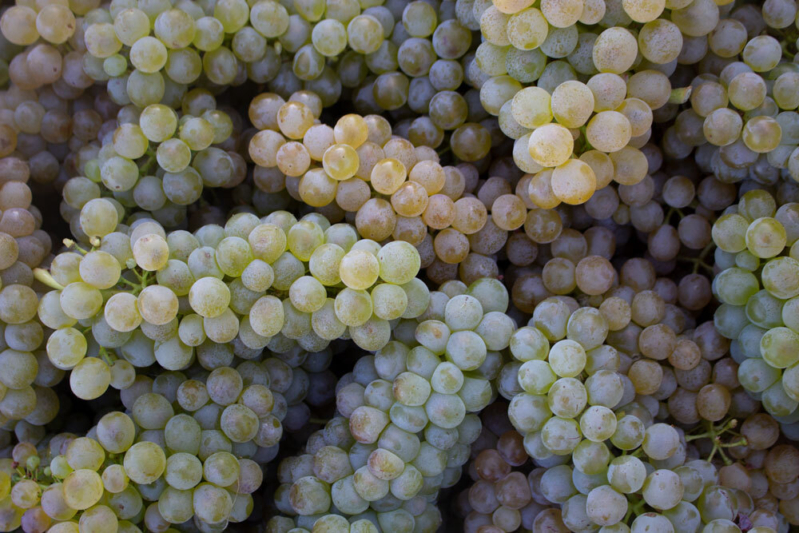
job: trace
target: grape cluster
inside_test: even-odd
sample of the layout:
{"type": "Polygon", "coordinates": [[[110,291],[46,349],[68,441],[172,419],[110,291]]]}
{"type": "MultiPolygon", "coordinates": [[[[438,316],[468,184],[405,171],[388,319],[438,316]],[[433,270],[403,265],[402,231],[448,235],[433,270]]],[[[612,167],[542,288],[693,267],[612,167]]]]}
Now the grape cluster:
{"type": "MultiPolygon", "coordinates": [[[[465,197],[466,179],[462,170],[455,166],[441,166],[438,155],[423,142],[415,144],[403,138],[393,137],[390,123],[378,115],[344,115],[333,127],[313,122],[314,113],[301,102],[285,101],[277,95],[264,92],[251,103],[250,116],[262,130],[250,140],[250,154],[257,166],[254,178],[260,189],[273,193],[285,188],[294,198],[311,206],[323,209],[336,206],[351,216],[361,236],[380,242],[390,237],[420,246],[432,231],[437,232],[431,241],[437,258],[449,265],[464,261],[470,249],[468,236],[478,232],[487,224],[488,212],[481,198],[465,197]]],[[[507,210],[497,207],[493,217],[504,231],[516,230],[523,223],[524,209],[516,197],[508,193],[503,200],[509,203],[507,210]]],[[[409,131],[410,140],[416,141],[414,123],[409,131]]],[[[452,148],[457,154],[462,145],[453,141],[452,148]]]]}
{"type": "MultiPolygon", "coordinates": [[[[373,529],[376,525],[385,530],[435,532],[441,522],[440,512],[424,497],[433,493],[435,487],[428,487],[424,495],[410,496],[409,481],[415,483],[411,471],[418,477],[422,476],[412,464],[401,466],[402,472],[396,472],[398,456],[374,446],[369,447],[355,441],[349,431],[347,419],[337,417],[327,423],[323,429],[312,434],[303,453],[284,459],[278,467],[278,479],[281,483],[273,495],[277,509],[294,518],[282,516],[272,518],[267,526],[268,530],[281,531],[295,527],[314,528],[320,519],[324,524],[332,521],[336,528],[350,520],[354,527],[373,529]],[[385,479],[386,473],[397,475],[390,480],[385,479]],[[389,493],[389,484],[394,488],[389,493]]],[[[420,456],[415,463],[435,467],[431,462],[432,453],[420,450],[417,440],[417,451],[420,456]]]]}
{"type": "Polygon", "coordinates": [[[481,416],[484,422],[484,428],[479,439],[472,446],[472,460],[469,464],[468,473],[471,482],[458,496],[455,502],[456,512],[464,519],[464,531],[472,533],[487,527],[490,532],[525,530],[540,531],[545,520],[552,520],[552,515],[558,513],[558,509],[532,493],[530,480],[534,474],[530,470],[529,457],[523,446],[523,437],[512,428],[507,416],[507,403],[497,402],[485,410],[481,416]]]}
{"type": "MultiPolygon", "coordinates": [[[[645,407],[654,418],[664,411],[681,423],[690,425],[701,421],[718,422],[730,414],[736,417],[752,415],[758,409],[740,386],[738,363],[728,356],[730,345],[711,321],[698,323],[690,314],[695,302],[710,299],[709,286],[706,295],[696,294],[704,289],[694,283],[694,275],[686,276],[687,282],[680,286],[664,278],[656,278],[654,270],[646,261],[633,259],[624,264],[619,275],[622,284],[599,296],[581,298],[582,303],[569,296],[547,296],[548,278],[520,278],[517,282],[529,287],[536,283],[539,299],[527,303],[534,306],[533,316],[527,326],[514,333],[519,341],[510,348],[515,360],[504,367],[498,386],[501,394],[511,401],[509,414],[517,429],[533,441],[540,441],[542,453],[571,453],[580,443],[585,430],[578,423],[583,416],[605,414],[611,426],[619,416],[605,410],[627,412],[645,407]],[[555,435],[566,436],[569,429],[574,438],[546,444],[551,435],[544,431],[548,424],[552,430],[561,425],[555,435]]],[[[566,278],[562,261],[556,264],[561,276],[550,276],[560,283],[566,278]]],[[[610,277],[616,273],[608,266],[610,277]]]]}
{"type": "MultiPolygon", "coordinates": [[[[138,531],[135,523],[142,523],[151,531],[166,530],[170,524],[192,520],[211,530],[222,530],[228,522],[236,523],[245,520],[253,509],[253,494],[261,484],[263,477],[260,465],[249,457],[263,460],[263,455],[238,443],[235,449],[219,430],[203,429],[201,425],[213,420],[213,415],[173,414],[166,397],[153,393],[142,393],[131,416],[117,410],[105,414],[84,438],[66,432],[55,435],[42,451],[24,441],[13,448],[13,463],[23,465],[20,471],[25,474],[8,491],[9,477],[5,470],[0,475],[5,481],[5,495],[15,507],[5,507],[3,515],[3,528],[10,531],[21,524],[24,530],[65,532],[80,531],[138,531]],[[160,404],[147,397],[160,397],[160,404]]],[[[174,376],[168,386],[173,396],[184,397],[199,390],[184,378],[183,383],[174,376]]],[[[253,387],[260,387],[268,393],[267,388],[256,384],[243,393],[251,398],[261,395],[253,387]]],[[[202,387],[208,401],[203,382],[194,381],[202,387]]]]}
{"type": "Polygon", "coordinates": [[[214,102],[190,100],[180,119],[171,107],[161,104],[153,104],[124,118],[116,128],[100,135],[102,146],[90,142],[77,152],[75,164],[80,175],[72,177],[63,184],[62,216],[73,226],[72,233],[83,242],[87,240],[76,217],[87,202],[105,195],[107,199],[129,208],[133,207],[147,212],[168,227],[175,227],[186,215],[186,206],[199,200],[205,187],[234,187],[246,178],[246,162],[236,151],[223,149],[232,141],[233,122],[227,114],[211,107],[214,102]]]}
{"type": "MultiPolygon", "coordinates": [[[[483,416],[490,427],[473,446],[474,459],[468,469],[473,483],[458,496],[456,509],[464,519],[464,531],[493,533],[523,531],[601,531],[622,532],[661,531],[665,532],[703,530],[732,532],[746,530],[765,533],[787,527],[785,521],[794,515],[790,498],[795,496],[794,491],[781,492],[777,478],[791,478],[795,473],[778,474],[777,469],[785,466],[788,455],[795,455],[789,448],[777,446],[773,452],[760,451],[747,454],[747,468],[738,463],[717,467],[705,460],[693,458],[708,435],[683,435],[667,424],[654,424],[643,430],[626,433],[626,440],[616,439],[626,452],[600,467],[596,454],[589,462],[575,462],[573,467],[556,460],[535,459],[530,462],[521,436],[510,427],[503,406],[489,415],[487,410],[483,416]]],[[[768,426],[749,426],[747,421],[745,432],[753,443],[763,438],[770,439],[768,426]]]]}
{"type": "Polygon", "coordinates": [[[69,370],[73,393],[85,400],[99,398],[110,385],[124,390],[135,377],[135,368],[155,364],[169,371],[183,370],[197,360],[207,371],[230,365],[235,356],[245,359],[256,357],[266,347],[282,353],[297,345],[313,352],[323,351],[331,341],[347,334],[358,346],[374,351],[388,343],[392,320],[422,314],[428,291],[414,276],[420,265],[417,251],[405,242],[393,242],[383,246],[359,237],[352,227],[344,224],[331,226],[322,216],[310,216],[298,221],[288,213],[277,212],[262,221],[250,213],[233,216],[225,227],[206,225],[195,235],[180,230],[167,235],[157,221],[141,218],[128,228],[118,226],[115,205],[102,198],[88,201],[80,212],[81,228],[97,245],[88,251],[73,244],[74,250],[57,255],[42,277],[59,290],[47,293],[39,305],[39,316],[44,324],[56,331],[47,340],[47,356],[58,369],[69,370]],[[75,328],[79,320],[91,326],[85,333],[75,328]],[[103,298],[103,291],[112,291],[111,297],[103,298]]]}
{"type": "Polygon", "coordinates": [[[739,377],[741,384],[772,416],[793,422],[799,405],[799,391],[797,377],[799,366],[794,347],[797,337],[792,300],[799,294],[796,267],[799,263],[792,252],[798,235],[793,235],[796,203],[785,203],[777,209],[776,200],[766,191],[755,189],[744,194],[713,226],[713,239],[718,247],[715,254],[716,264],[720,271],[714,280],[714,293],[721,303],[714,315],[714,321],[719,332],[731,341],[730,354],[740,364],[739,377]]]}
{"type": "Polygon", "coordinates": [[[19,441],[42,439],[46,432],[44,427],[58,415],[59,401],[51,387],[61,379],[62,373],[51,364],[42,349],[47,333],[45,327],[36,319],[39,297],[37,291],[43,289],[34,280],[34,269],[47,262],[52,246],[52,238],[42,228],[42,213],[32,202],[33,194],[28,182],[31,176],[31,168],[25,160],[14,155],[13,141],[0,159],[0,172],[4,175],[0,180],[0,361],[6,369],[0,381],[0,416],[5,427],[0,432],[0,441],[5,448],[11,445],[13,436],[19,441]]]}
{"type": "MultiPolygon", "coordinates": [[[[351,517],[353,528],[366,513],[376,513],[375,519],[383,530],[434,531],[440,523],[438,511],[427,502],[437,498],[440,491],[456,484],[469,455],[470,444],[479,437],[482,425],[477,414],[491,402],[493,394],[490,382],[498,373],[502,359],[499,351],[506,347],[514,324],[504,313],[509,298],[503,286],[494,280],[482,279],[468,287],[457,281],[429,294],[431,305],[422,317],[400,323],[394,333],[397,338],[374,355],[360,358],[351,373],[343,375],[337,384],[336,403],[337,416],[308,438],[304,453],[283,460],[278,470],[279,485],[273,497],[279,512],[296,517],[297,527],[334,510],[351,517]]],[[[271,522],[280,531],[287,527],[281,518],[271,522]]]]}

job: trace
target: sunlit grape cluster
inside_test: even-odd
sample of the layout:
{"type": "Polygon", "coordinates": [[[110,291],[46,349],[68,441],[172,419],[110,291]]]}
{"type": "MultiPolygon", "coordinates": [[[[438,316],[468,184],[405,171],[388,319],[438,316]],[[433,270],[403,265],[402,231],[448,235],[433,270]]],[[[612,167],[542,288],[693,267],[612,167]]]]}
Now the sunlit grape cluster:
{"type": "Polygon", "coordinates": [[[57,331],[47,341],[47,354],[56,367],[71,371],[72,391],[81,399],[97,399],[115,379],[112,351],[127,363],[116,388],[123,388],[135,375],[132,367],[146,367],[156,363],[168,371],[183,370],[196,359],[206,370],[229,365],[234,356],[246,359],[257,356],[266,346],[277,351],[297,345],[312,352],[322,351],[330,341],[346,335],[365,350],[378,350],[390,340],[390,321],[423,313],[428,289],[414,277],[420,265],[417,250],[405,242],[394,242],[381,247],[373,241],[359,239],[355,229],[345,224],[330,226],[325,217],[311,215],[299,221],[287,212],[277,212],[262,221],[250,213],[233,216],[225,227],[206,225],[195,235],[181,230],[168,234],[152,219],[140,219],[128,228],[118,227],[115,205],[104,199],[94,199],[84,204],[80,215],[81,227],[95,242],[90,251],[73,244],[74,250],[57,255],[42,277],[59,290],[47,294],[39,306],[39,316],[47,326],[57,331]],[[78,321],[90,321],[91,336],[75,328],[78,321]],[[91,345],[101,357],[85,358],[91,345]],[[115,293],[105,299],[100,291],[116,289],[115,293]],[[88,377],[81,378],[85,366],[88,377]]]}

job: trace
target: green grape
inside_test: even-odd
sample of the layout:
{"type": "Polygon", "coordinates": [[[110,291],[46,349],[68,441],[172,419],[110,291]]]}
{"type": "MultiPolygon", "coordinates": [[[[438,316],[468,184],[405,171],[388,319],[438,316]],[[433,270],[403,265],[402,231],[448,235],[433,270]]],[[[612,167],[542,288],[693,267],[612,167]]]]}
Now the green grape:
{"type": "Polygon", "coordinates": [[[193,310],[203,317],[213,318],[222,314],[225,310],[230,302],[230,290],[223,282],[216,278],[212,277],[205,277],[197,280],[193,285],[189,293],[189,302],[193,310]]]}
{"type": "Polygon", "coordinates": [[[557,455],[564,455],[572,453],[581,440],[581,434],[578,423],[574,420],[555,416],[549,419],[544,425],[541,431],[542,442],[551,452],[557,455]]]}
{"type": "Polygon", "coordinates": [[[189,520],[194,513],[192,506],[192,492],[187,490],[185,491],[179,490],[172,487],[166,487],[159,497],[158,504],[158,510],[160,515],[169,522],[176,523],[180,523],[189,520]]]}
{"type": "Polygon", "coordinates": [[[795,344],[799,341],[799,336],[789,328],[782,327],[778,327],[767,331],[760,340],[760,352],[764,360],[770,365],[775,368],[786,368],[793,365],[799,360],[794,349],[795,344]]]}
{"type": "Polygon", "coordinates": [[[232,454],[225,452],[218,452],[209,456],[205,461],[203,465],[203,476],[205,480],[217,486],[224,487],[232,485],[238,478],[240,470],[239,461],[232,454]]]}
{"type": "Polygon", "coordinates": [[[175,453],[167,459],[166,467],[164,476],[166,481],[170,486],[180,490],[189,490],[193,488],[202,481],[203,473],[203,466],[199,459],[195,456],[187,453],[175,453]]]}
{"type": "Polygon", "coordinates": [[[133,66],[141,72],[150,73],[157,72],[163,68],[167,60],[167,49],[161,41],[153,37],[143,37],[135,42],[130,51],[130,60],[133,66]]]}
{"type": "Polygon", "coordinates": [[[673,508],[681,501],[684,490],[679,475],[669,470],[660,469],[649,474],[642,488],[642,495],[647,504],[658,510],[665,510],[673,508]]]}
{"type": "Polygon", "coordinates": [[[125,453],[124,460],[124,467],[130,479],[137,483],[144,484],[151,483],[160,477],[166,467],[166,458],[163,450],[158,445],[151,442],[139,442],[130,447],[125,453]]]}
{"type": "Polygon", "coordinates": [[[339,274],[342,280],[347,287],[356,291],[366,289],[372,286],[378,278],[380,270],[380,264],[378,260],[375,256],[368,252],[360,250],[352,250],[341,258],[339,269],[339,274]]]}
{"type": "Polygon", "coordinates": [[[583,434],[587,439],[596,442],[601,442],[611,437],[615,431],[617,420],[615,414],[608,408],[603,406],[595,405],[588,408],[580,417],[580,427],[583,434]]]}
{"type": "Polygon", "coordinates": [[[632,415],[626,415],[618,419],[616,431],[611,438],[613,445],[620,449],[627,450],[631,450],[640,446],[643,441],[645,434],[644,426],[640,419],[632,415]]]}
{"type": "MultiPolygon", "coordinates": [[[[78,320],[90,318],[97,314],[102,306],[102,296],[99,290],[84,282],[75,282],[68,285],[61,291],[60,300],[61,307],[66,315],[78,320]]],[[[13,307],[4,312],[7,316],[0,316],[5,322],[16,323],[21,323],[27,320],[14,320],[15,317],[9,314],[14,309],[13,307]]],[[[0,294],[1,297],[5,293],[11,293],[15,286],[11,286],[4,289],[0,294]]],[[[15,299],[19,302],[19,295],[15,295],[15,299]]]]}
{"type": "MultiPolygon", "coordinates": [[[[216,49],[223,44],[225,33],[225,26],[221,20],[210,16],[206,16],[200,18],[195,21],[195,35],[192,44],[198,49],[204,51],[211,51],[216,49]]],[[[235,27],[239,22],[236,20],[237,14],[233,12],[231,9],[232,21],[224,20],[230,27],[235,27]]]]}
{"type": "Polygon", "coordinates": [[[787,242],[787,238],[785,230],[781,224],[775,219],[768,217],[762,217],[752,222],[747,229],[746,234],[746,245],[750,252],[754,255],[761,258],[769,258],[778,255],[783,249],[787,242]]]}
{"type": "Polygon", "coordinates": [[[165,83],[163,77],[160,72],[146,73],[138,70],[134,70],[127,79],[126,88],[127,95],[132,103],[141,108],[160,102],[165,93],[165,83]]]}
{"type": "MultiPolygon", "coordinates": [[[[371,15],[359,15],[351,19],[347,25],[348,45],[355,51],[362,54],[368,54],[376,51],[384,39],[383,28],[378,19],[371,15]]],[[[435,20],[433,20],[433,27],[435,27],[435,20]]]]}
{"type": "Polygon", "coordinates": [[[755,117],[747,121],[742,130],[742,138],[746,146],[751,150],[758,153],[766,153],[776,149],[779,144],[782,137],[782,129],[778,121],[770,117],[764,116],[755,117]]]}
{"type": "Polygon", "coordinates": [[[780,377],[780,372],[764,360],[759,358],[749,358],[741,363],[738,372],[738,377],[741,384],[747,391],[758,393],[762,392],[775,383],[780,377]]]}
{"type": "Polygon", "coordinates": [[[242,0],[223,0],[216,3],[214,7],[213,15],[222,25],[226,33],[234,33],[247,23],[248,15],[248,6],[246,2],[242,0]]]}
{"type": "Polygon", "coordinates": [[[112,412],[102,417],[98,423],[97,428],[97,436],[98,440],[105,450],[111,453],[121,453],[127,450],[133,443],[135,435],[135,428],[133,422],[130,417],[120,412],[112,412]]]}
{"type": "Polygon", "coordinates": [[[744,305],[759,290],[759,284],[757,279],[752,273],[740,268],[730,268],[719,274],[715,281],[719,299],[724,303],[732,305],[744,305]]]}
{"type": "Polygon", "coordinates": [[[90,508],[98,502],[103,494],[103,485],[101,477],[95,471],[86,469],[73,471],[64,479],[63,486],[63,490],[65,502],[70,508],[78,510],[84,510],[90,508]]]}
{"type": "MultiPolygon", "coordinates": [[[[273,38],[281,36],[288,28],[289,24],[289,16],[287,11],[280,3],[270,1],[256,3],[252,8],[250,12],[250,21],[253,27],[262,35],[267,38],[273,38]]],[[[247,7],[244,7],[245,12],[247,7]]],[[[246,14],[244,20],[246,21],[246,14]]]]}
{"type": "Polygon", "coordinates": [[[202,483],[195,488],[192,496],[193,500],[194,513],[197,517],[205,522],[214,524],[225,521],[228,517],[233,507],[233,502],[231,496],[226,490],[216,487],[209,483],[202,483]]]}
{"type": "Polygon", "coordinates": [[[752,38],[747,44],[743,51],[742,56],[743,61],[756,72],[767,72],[774,68],[778,63],[782,55],[782,50],[778,41],[772,37],[764,35],[752,38]]]}
{"type": "Polygon", "coordinates": [[[139,124],[145,136],[152,142],[162,142],[170,138],[175,132],[177,128],[178,122],[177,116],[174,110],[167,106],[160,104],[153,104],[144,108],[139,119],[139,124]]]}
{"type": "Polygon", "coordinates": [[[724,251],[734,253],[742,251],[746,248],[746,234],[749,224],[744,217],[738,214],[729,213],[721,216],[714,224],[712,230],[712,237],[717,246],[724,251]]]}
{"type": "Polygon", "coordinates": [[[427,4],[423,2],[411,2],[403,8],[402,19],[402,24],[406,32],[413,37],[427,37],[432,35],[437,25],[436,11],[427,4]]]}
{"type": "Polygon", "coordinates": [[[378,253],[377,257],[380,267],[380,278],[389,283],[401,285],[409,282],[416,277],[420,267],[421,262],[418,251],[414,247],[407,243],[402,241],[395,241],[382,247],[378,253]]]}
{"type": "Polygon", "coordinates": [[[632,523],[631,530],[634,533],[641,533],[645,531],[649,531],[653,533],[666,533],[674,530],[674,527],[665,516],[652,512],[639,515],[632,523]]]}
{"type": "Polygon", "coordinates": [[[99,359],[92,357],[83,358],[72,370],[72,372],[69,376],[69,384],[75,396],[84,400],[93,400],[103,395],[111,383],[111,370],[105,362],[99,359]]]}
{"type": "Polygon", "coordinates": [[[576,380],[569,378],[565,378],[556,380],[552,385],[548,391],[548,400],[550,408],[556,416],[560,416],[574,419],[585,406],[587,402],[587,395],[584,386],[576,380]]]}
{"type": "Polygon", "coordinates": [[[321,21],[314,26],[312,33],[312,40],[314,48],[320,53],[327,57],[333,57],[338,55],[346,48],[347,42],[347,34],[346,29],[342,23],[334,19],[327,19],[321,21]]]}
{"type": "Polygon", "coordinates": [[[74,440],[68,445],[65,456],[70,467],[76,470],[84,468],[96,471],[101,467],[105,457],[103,449],[97,441],[86,437],[82,437],[74,440]]]}
{"type": "Polygon", "coordinates": [[[161,13],[156,17],[154,25],[154,30],[156,37],[165,44],[167,48],[174,49],[181,49],[190,45],[195,38],[196,32],[194,18],[188,13],[181,9],[171,9],[161,13]]]}
{"type": "Polygon", "coordinates": [[[546,167],[554,167],[565,163],[572,152],[573,148],[573,140],[571,134],[565,127],[555,124],[547,124],[534,130],[530,137],[528,147],[530,155],[535,162],[546,167]]]}
{"type": "Polygon", "coordinates": [[[116,34],[114,25],[107,23],[95,23],[86,28],[84,35],[84,40],[88,51],[94,56],[100,58],[106,58],[116,53],[121,49],[122,45],[116,34]]]}
{"type": "Polygon", "coordinates": [[[29,7],[22,5],[17,6],[12,6],[4,16],[0,20],[0,28],[4,37],[12,43],[19,45],[27,45],[32,44],[40,37],[36,27],[37,12],[29,7]]]}
{"type": "Polygon", "coordinates": [[[51,335],[47,343],[47,349],[48,357],[54,366],[63,370],[71,369],[81,361],[85,356],[87,352],[87,342],[84,336],[74,328],[69,327],[58,330],[51,335]]]}
{"type": "Polygon", "coordinates": [[[557,375],[552,370],[548,362],[540,360],[528,360],[519,368],[518,377],[518,381],[523,390],[530,394],[546,394],[557,379],[557,375]]]}
{"type": "Polygon", "coordinates": [[[549,355],[549,363],[552,369],[558,376],[562,377],[571,378],[579,375],[585,366],[586,360],[586,356],[585,351],[581,345],[574,341],[568,340],[561,340],[551,347],[549,355]]]}

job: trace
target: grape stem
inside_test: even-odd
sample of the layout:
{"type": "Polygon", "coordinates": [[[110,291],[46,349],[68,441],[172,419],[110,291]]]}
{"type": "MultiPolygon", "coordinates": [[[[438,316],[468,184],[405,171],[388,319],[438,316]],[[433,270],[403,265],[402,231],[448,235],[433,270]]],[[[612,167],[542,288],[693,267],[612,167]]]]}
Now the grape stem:
{"type": "Polygon", "coordinates": [[[36,482],[42,490],[47,489],[50,485],[54,478],[50,475],[49,466],[43,469],[38,466],[35,468],[17,466],[15,472],[16,472],[12,477],[12,481],[16,483],[24,479],[36,482]],[[49,480],[42,478],[50,478],[49,480]],[[49,481],[48,484],[44,482],[49,481]]]}
{"type": "Polygon", "coordinates": [[[713,272],[713,267],[709,265],[700,259],[699,258],[677,257],[678,261],[686,262],[693,264],[693,274],[697,273],[699,268],[701,267],[705,269],[712,274],[713,272]]]}
{"type": "Polygon", "coordinates": [[[694,258],[690,257],[678,257],[677,260],[684,262],[693,263],[693,273],[696,274],[701,266],[713,275],[713,267],[704,261],[707,256],[715,247],[715,243],[710,243],[703,249],[698,256],[694,258]]]}
{"type": "Polygon", "coordinates": [[[145,271],[143,274],[139,274],[137,270],[133,270],[134,274],[138,277],[141,283],[141,288],[143,289],[147,287],[147,280],[149,275],[149,271],[145,271]]]}
{"type": "Polygon", "coordinates": [[[33,272],[36,280],[45,285],[54,289],[63,291],[64,287],[56,281],[48,271],[42,268],[35,268],[33,272]]]}
{"type": "Polygon", "coordinates": [[[110,355],[105,348],[101,346],[99,349],[99,355],[101,356],[102,360],[106,362],[106,363],[109,367],[113,366],[114,362],[110,355]]]}
{"type": "Polygon", "coordinates": [[[689,435],[685,437],[686,442],[688,442],[703,438],[714,438],[728,431],[737,427],[737,419],[731,418],[722,424],[721,426],[715,427],[712,422],[706,421],[705,427],[708,429],[702,433],[689,435]]]}
{"type": "Polygon", "coordinates": [[[84,255],[88,253],[85,249],[81,248],[76,242],[70,239],[65,239],[61,242],[69,249],[69,248],[73,248],[77,251],[84,255]]]}
{"type": "Polygon", "coordinates": [[[640,457],[643,453],[643,449],[639,447],[630,454],[630,456],[635,457],[640,457]]]}
{"type": "Polygon", "coordinates": [[[732,431],[738,426],[738,420],[731,418],[716,427],[710,420],[705,423],[706,432],[686,436],[685,440],[688,442],[699,439],[711,439],[713,443],[713,448],[707,459],[708,462],[712,461],[717,452],[726,465],[732,464],[733,462],[724,451],[724,448],[729,448],[747,445],[747,439],[732,431]],[[723,443],[720,436],[728,433],[741,438],[732,442],[723,443]]]}
{"type": "Polygon", "coordinates": [[[148,175],[153,166],[156,161],[155,155],[149,155],[148,159],[144,163],[140,168],[140,175],[148,175]]]}
{"type": "Polygon", "coordinates": [[[689,99],[692,92],[692,86],[682,88],[672,89],[667,103],[676,104],[682,104],[686,103],[689,99]]]}
{"type": "Polygon", "coordinates": [[[789,60],[793,61],[794,55],[788,51],[788,43],[784,42],[781,43],[782,52],[783,56],[787,57],[789,60]]]}
{"type": "Polygon", "coordinates": [[[140,274],[136,269],[132,269],[130,270],[138,279],[140,283],[136,283],[121,276],[120,275],[119,282],[125,284],[131,288],[130,292],[135,296],[139,294],[142,290],[148,286],[147,280],[150,273],[146,270],[144,274],[140,274]]]}
{"type": "Polygon", "coordinates": [[[579,128],[580,132],[580,139],[582,140],[583,144],[581,152],[585,152],[590,151],[594,149],[590,142],[588,141],[587,136],[587,126],[583,126],[579,128]]]}
{"type": "MultiPolygon", "coordinates": [[[[698,259],[702,262],[701,264],[706,268],[713,274],[713,268],[703,261],[707,256],[714,248],[715,244],[711,242],[701,251],[697,259],[698,259]]],[[[697,273],[698,267],[700,266],[698,262],[694,265],[694,269],[693,273],[697,273]]]]}
{"type": "Polygon", "coordinates": [[[120,277],[120,282],[122,282],[132,287],[139,287],[139,285],[134,283],[127,279],[123,277],[120,277]]]}
{"type": "Polygon", "coordinates": [[[329,421],[328,419],[316,418],[309,418],[309,422],[313,424],[315,424],[326,425],[329,421]]]}
{"type": "Polygon", "coordinates": [[[671,216],[675,213],[677,213],[681,219],[685,217],[685,214],[678,208],[674,207],[670,207],[666,214],[664,221],[664,224],[668,224],[670,221],[671,216]]]}
{"type": "Polygon", "coordinates": [[[623,523],[627,523],[633,514],[637,517],[644,511],[645,504],[645,500],[641,499],[630,499],[628,505],[628,509],[623,523]]]}
{"type": "Polygon", "coordinates": [[[141,284],[135,283],[123,277],[120,277],[120,281],[125,284],[131,288],[130,293],[135,296],[139,294],[143,288],[141,284]]]}

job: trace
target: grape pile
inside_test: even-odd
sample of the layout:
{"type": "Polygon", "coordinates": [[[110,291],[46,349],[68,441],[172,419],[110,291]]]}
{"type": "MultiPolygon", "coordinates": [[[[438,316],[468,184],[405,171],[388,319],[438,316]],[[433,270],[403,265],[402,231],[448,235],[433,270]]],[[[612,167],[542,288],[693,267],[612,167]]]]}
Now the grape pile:
{"type": "Polygon", "coordinates": [[[468,533],[675,533],[787,533],[799,527],[799,360],[799,9],[793,0],[110,0],[15,0],[0,8],[0,531],[35,533],[247,532],[288,533],[429,533],[462,529],[468,533]]]}

